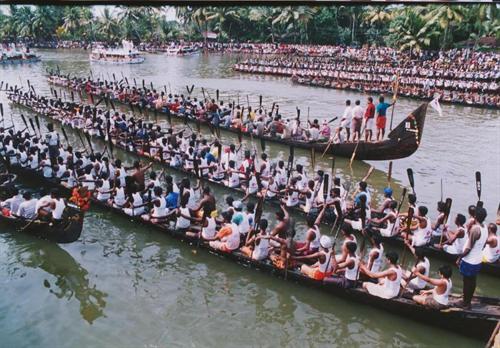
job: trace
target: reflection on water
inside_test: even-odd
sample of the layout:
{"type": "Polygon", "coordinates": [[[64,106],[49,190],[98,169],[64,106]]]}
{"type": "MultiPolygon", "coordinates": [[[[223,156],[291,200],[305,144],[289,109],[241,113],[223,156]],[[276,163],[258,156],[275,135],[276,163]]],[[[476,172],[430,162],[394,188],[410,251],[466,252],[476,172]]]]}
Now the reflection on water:
{"type": "Polygon", "coordinates": [[[82,318],[90,324],[100,317],[104,316],[104,309],[106,305],[105,299],[107,294],[97,289],[95,284],[91,285],[88,278],[88,271],[81,266],[69,253],[56,244],[46,241],[32,238],[19,234],[12,236],[9,247],[6,251],[9,262],[29,268],[40,269],[53,276],[55,280],[45,278],[37,291],[47,288],[49,292],[62,300],[71,301],[74,297],[79,303],[79,307],[82,318]]]}

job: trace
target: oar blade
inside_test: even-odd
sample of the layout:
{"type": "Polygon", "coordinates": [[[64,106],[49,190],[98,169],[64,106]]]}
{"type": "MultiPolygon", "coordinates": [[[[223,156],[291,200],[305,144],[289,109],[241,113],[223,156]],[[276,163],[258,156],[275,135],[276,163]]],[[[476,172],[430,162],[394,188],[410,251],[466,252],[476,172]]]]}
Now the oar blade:
{"type": "Polygon", "coordinates": [[[476,187],[478,199],[478,201],[481,201],[481,173],[480,171],[476,171],[475,173],[476,183],[476,187]]]}

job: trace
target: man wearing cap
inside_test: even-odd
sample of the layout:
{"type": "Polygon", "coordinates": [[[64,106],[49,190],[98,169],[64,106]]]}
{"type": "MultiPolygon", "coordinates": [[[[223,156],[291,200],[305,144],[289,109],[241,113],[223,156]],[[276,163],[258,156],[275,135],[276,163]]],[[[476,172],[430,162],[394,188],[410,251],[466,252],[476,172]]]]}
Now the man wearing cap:
{"type": "Polygon", "coordinates": [[[218,232],[213,240],[209,244],[212,248],[227,252],[231,252],[239,248],[240,242],[239,224],[242,222],[242,215],[234,216],[228,211],[221,213],[224,220],[224,225],[218,232]]]}
{"type": "Polygon", "coordinates": [[[394,200],[392,196],[393,192],[392,188],[387,187],[385,188],[384,189],[384,200],[381,204],[377,209],[372,209],[372,215],[374,214],[378,217],[383,217],[390,212],[390,206],[392,201],[394,200]]]}
{"type": "Polygon", "coordinates": [[[247,213],[243,211],[243,203],[238,200],[233,202],[233,206],[235,211],[233,216],[233,220],[238,217],[239,219],[241,216],[241,221],[238,225],[239,229],[239,233],[246,238],[247,233],[250,231],[250,224],[249,220],[248,215],[247,213]]]}
{"type": "Polygon", "coordinates": [[[300,269],[301,273],[313,279],[318,280],[322,280],[326,277],[332,274],[333,269],[332,258],[332,241],[330,237],[326,236],[321,236],[319,241],[320,249],[318,252],[309,255],[303,256],[293,256],[292,258],[295,260],[317,260],[317,262],[310,266],[305,264],[302,265],[300,269]]]}

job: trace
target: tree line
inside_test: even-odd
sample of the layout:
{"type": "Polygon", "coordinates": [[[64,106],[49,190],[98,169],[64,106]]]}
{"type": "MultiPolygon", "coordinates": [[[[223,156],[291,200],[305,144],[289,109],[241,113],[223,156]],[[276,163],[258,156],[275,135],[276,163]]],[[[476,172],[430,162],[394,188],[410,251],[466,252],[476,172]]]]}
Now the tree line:
{"type": "Polygon", "coordinates": [[[175,7],[176,20],[167,20],[166,7],[144,7],[108,6],[97,16],[90,7],[68,6],[33,6],[11,5],[0,13],[0,39],[4,42],[20,41],[43,42],[70,40],[89,42],[96,41],[115,43],[125,38],[136,42],[162,42],[180,39],[202,41],[204,32],[215,32],[219,42],[259,42],[349,45],[355,46],[374,44],[400,48],[401,50],[446,49],[455,47],[461,43],[469,40],[477,44],[481,37],[494,36],[498,41],[500,34],[500,24],[497,5],[491,4],[456,5],[442,4],[420,6],[390,5],[364,6],[356,5],[320,6],[285,6],[281,7],[263,6],[193,6],[175,7]]]}

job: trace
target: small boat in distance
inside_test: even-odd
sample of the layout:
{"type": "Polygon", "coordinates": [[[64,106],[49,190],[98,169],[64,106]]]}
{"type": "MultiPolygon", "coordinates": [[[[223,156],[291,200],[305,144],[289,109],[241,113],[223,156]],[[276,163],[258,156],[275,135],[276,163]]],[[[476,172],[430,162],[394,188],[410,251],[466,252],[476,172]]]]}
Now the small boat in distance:
{"type": "Polygon", "coordinates": [[[0,48],[0,64],[19,64],[39,62],[41,60],[41,56],[36,54],[32,53],[28,47],[24,47],[20,49],[13,44],[9,45],[10,46],[0,48]]]}
{"type": "Polygon", "coordinates": [[[177,46],[172,46],[166,49],[165,51],[166,55],[171,56],[186,56],[193,55],[199,53],[200,53],[201,50],[199,46],[195,45],[175,45],[177,46]]]}
{"type": "Polygon", "coordinates": [[[138,64],[144,62],[145,59],[139,51],[135,49],[133,43],[126,40],[122,40],[122,48],[112,49],[102,47],[94,49],[91,53],[89,57],[91,62],[107,63],[120,64],[138,64]]]}

